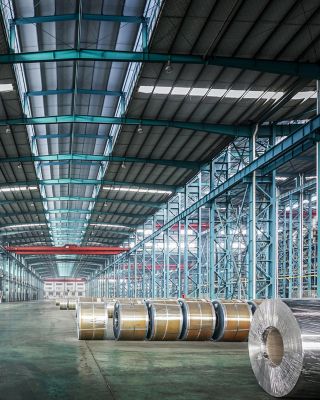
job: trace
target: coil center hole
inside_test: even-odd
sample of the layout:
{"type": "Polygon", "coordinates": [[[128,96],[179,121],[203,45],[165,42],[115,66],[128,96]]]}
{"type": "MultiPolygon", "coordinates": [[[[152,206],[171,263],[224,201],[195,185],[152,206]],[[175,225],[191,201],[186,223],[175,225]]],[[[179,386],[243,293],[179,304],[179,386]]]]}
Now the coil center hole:
{"type": "Polygon", "coordinates": [[[284,354],[284,346],[282,337],[278,329],[274,327],[270,327],[265,330],[263,335],[264,349],[264,357],[268,359],[274,366],[278,366],[281,364],[284,354]]]}

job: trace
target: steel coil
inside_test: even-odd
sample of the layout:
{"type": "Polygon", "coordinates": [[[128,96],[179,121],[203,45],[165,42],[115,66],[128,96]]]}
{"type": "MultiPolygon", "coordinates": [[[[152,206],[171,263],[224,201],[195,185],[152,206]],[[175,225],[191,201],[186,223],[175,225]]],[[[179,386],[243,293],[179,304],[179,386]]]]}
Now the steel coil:
{"type": "Polygon", "coordinates": [[[149,321],[148,311],[147,306],[144,304],[124,303],[118,302],[115,304],[113,320],[114,335],[117,340],[144,340],[147,336],[149,321]]]}
{"type": "Polygon", "coordinates": [[[183,323],[183,316],[181,307],[177,299],[173,300],[151,300],[147,301],[149,313],[149,327],[147,336],[149,340],[158,341],[165,341],[178,340],[181,334],[182,327],[183,323]]]}
{"type": "Polygon", "coordinates": [[[55,305],[58,306],[60,306],[60,299],[56,299],[55,305]]]}
{"type": "Polygon", "coordinates": [[[60,310],[67,310],[68,308],[68,299],[61,299],[60,302],[60,310]]]}
{"type": "Polygon", "coordinates": [[[184,340],[195,341],[211,340],[214,333],[215,328],[216,324],[216,315],[211,301],[204,299],[181,299],[180,302],[182,308],[183,316],[183,324],[180,339],[184,340]]]}
{"type": "Polygon", "coordinates": [[[245,301],[235,300],[218,300],[213,302],[216,314],[216,326],[213,337],[214,341],[240,342],[248,340],[249,333],[252,317],[251,307],[245,301]]]}
{"type": "Polygon", "coordinates": [[[320,387],[320,300],[285,300],[275,299],[264,301],[254,314],[249,337],[249,353],[252,368],[259,384],[266,392],[275,397],[281,397],[319,399],[320,387]]]}
{"type": "Polygon", "coordinates": [[[78,303],[89,302],[97,302],[97,298],[96,297],[82,296],[78,298],[78,303]]]}
{"type": "Polygon", "coordinates": [[[111,298],[105,298],[105,304],[107,312],[108,318],[107,322],[107,326],[105,335],[105,339],[110,340],[115,339],[113,327],[113,320],[114,308],[116,300],[111,298]]]}
{"type": "Polygon", "coordinates": [[[85,303],[79,303],[77,311],[77,331],[79,340],[101,340],[105,338],[105,335],[108,319],[107,311],[104,303],[87,302],[85,303]]]}
{"type": "Polygon", "coordinates": [[[69,299],[68,302],[68,310],[76,310],[77,306],[77,300],[75,299],[69,299]]]}
{"type": "Polygon", "coordinates": [[[249,300],[248,303],[251,308],[251,309],[253,315],[257,309],[261,304],[263,301],[263,299],[256,299],[252,300],[249,300]]]}

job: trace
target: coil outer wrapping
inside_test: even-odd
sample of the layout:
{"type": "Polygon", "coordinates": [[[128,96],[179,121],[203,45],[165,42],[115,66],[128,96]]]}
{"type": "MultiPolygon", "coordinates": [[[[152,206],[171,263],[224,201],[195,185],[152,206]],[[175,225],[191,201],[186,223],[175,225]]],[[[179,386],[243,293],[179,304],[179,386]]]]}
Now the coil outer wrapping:
{"type": "Polygon", "coordinates": [[[60,302],[60,310],[67,310],[68,308],[68,299],[61,299],[60,302]]]}
{"type": "Polygon", "coordinates": [[[114,335],[117,340],[144,340],[147,335],[149,323],[149,319],[148,310],[146,304],[125,303],[117,302],[114,309],[113,323],[114,335]]]}
{"type": "Polygon", "coordinates": [[[213,303],[215,309],[217,321],[215,331],[213,337],[214,341],[240,342],[248,340],[249,333],[252,317],[251,307],[244,301],[236,300],[215,300],[213,303]]]}
{"type": "Polygon", "coordinates": [[[77,311],[77,331],[79,340],[101,340],[105,338],[105,334],[108,320],[108,316],[106,308],[104,303],[88,302],[84,303],[79,303],[77,311]]]}
{"type": "Polygon", "coordinates": [[[150,300],[147,302],[149,313],[149,327],[147,336],[149,340],[156,341],[165,341],[178,340],[181,334],[183,322],[183,316],[181,307],[177,299],[158,299],[156,300],[150,300]]]}
{"type": "Polygon", "coordinates": [[[275,397],[281,397],[319,399],[320,387],[320,300],[285,300],[275,299],[264,301],[254,314],[249,337],[249,353],[252,368],[259,384],[266,392],[275,397]]]}
{"type": "Polygon", "coordinates": [[[204,299],[181,299],[180,302],[182,308],[183,316],[183,325],[181,334],[180,339],[185,340],[192,341],[198,341],[211,340],[215,330],[216,322],[216,317],[213,305],[212,305],[211,301],[204,299]]]}

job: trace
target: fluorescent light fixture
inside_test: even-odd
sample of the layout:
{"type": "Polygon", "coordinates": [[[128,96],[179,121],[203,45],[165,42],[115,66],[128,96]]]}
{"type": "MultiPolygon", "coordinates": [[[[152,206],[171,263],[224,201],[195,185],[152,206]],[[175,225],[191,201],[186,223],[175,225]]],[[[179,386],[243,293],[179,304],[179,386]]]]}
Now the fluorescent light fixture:
{"type": "Polygon", "coordinates": [[[250,90],[246,92],[243,96],[243,98],[254,99],[256,99],[262,96],[264,92],[262,91],[258,91],[250,90]]]}
{"type": "Polygon", "coordinates": [[[289,178],[288,177],[284,177],[278,176],[274,179],[276,179],[276,181],[285,181],[289,178]]]}
{"type": "Polygon", "coordinates": [[[160,194],[172,194],[172,192],[170,191],[161,190],[149,189],[145,189],[137,187],[136,188],[128,187],[114,187],[107,186],[103,187],[103,190],[110,190],[115,191],[132,192],[141,193],[160,194]]]}
{"type": "Polygon", "coordinates": [[[0,192],[12,192],[23,191],[31,190],[35,190],[39,189],[35,186],[18,186],[14,187],[4,187],[0,188],[0,192]]]}
{"type": "Polygon", "coordinates": [[[294,100],[306,100],[310,98],[316,98],[316,92],[314,91],[301,91],[303,92],[299,92],[291,99],[294,100]]]}
{"type": "Polygon", "coordinates": [[[239,98],[243,96],[245,92],[245,90],[229,90],[225,95],[226,98],[239,98]]]}
{"type": "Polygon", "coordinates": [[[187,95],[190,90],[190,87],[174,87],[171,92],[171,95],[187,95]]]}
{"type": "Polygon", "coordinates": [[[0,92],[8,92],[13,91],[13,86],[10,82],[9,84],[0,84],[0,92]]]}
{"type": "Polygon", "coordinates": [[[152,93],[154,89],[154,86],[139,86],[138,91],[138,92],[145,93],[152,93]]]}
{"type": "Polygon", "coordinates": [[[127,226],[116,224],[100,223],[91,223],[90,226],[98,226],[114,228],[119,228],[132,229],[132,228],[127,226]]]}
{"type": "Polygon", "coordinates": [[[31,227],[45,226],[48,224],[44,223],[29,223],[27,224],[19,224],[11,225],[0,227],[1,230],[12,229],[20,228],[31,227]]]}
{"type": "Polygon", "coordinates": [[[261,97],[262,99],[271,100],[277,100],[283,96],[284,94],[284,92],[280,92],[266,91],[268,92],[264,92],[261,97]]]}
{"type": "Polygon", "coordinates": [[[304,178],[307,180],[312,180],[318,178],[315,176],[308,176],[304,178]]]}
{"type": "Polygon", "coordinates": [[[160,86],[156,86],[154,89],[153,93],[156,94],[169,94],[172,88],[173,87],[160,86]]]}
{"type": "Polygon", "coordinates": [[[217,97],[219,98],[224,96],[227,90],[225,89],[213,89],[209,90],[209,91],[207,95],[209,97],[217,97]]]}
{"type": "Polygon", "coordinates": [[[193,88],[190,93],[191,96],[204,96],[208,91],[208,89],[206,88],[193,88]]]}

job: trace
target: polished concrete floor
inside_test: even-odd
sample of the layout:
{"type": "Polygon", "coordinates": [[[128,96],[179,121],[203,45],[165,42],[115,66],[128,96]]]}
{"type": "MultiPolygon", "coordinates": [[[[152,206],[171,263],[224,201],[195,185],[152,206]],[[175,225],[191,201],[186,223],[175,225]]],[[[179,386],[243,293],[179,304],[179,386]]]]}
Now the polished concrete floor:
{"type": "Polygon", "coordinates": [[[29,303],[0,304],[0,400],[36,400],[57,399],[92,400],[109,399],[126,400],[207,399],[258,400],[271,399],[258,386],[250,367],[246,344],[179,342],[126,342],[104,341],[78,341],[76,337],[75,313],[71,311],[61,311],[51,302],[33,302],[29,303]]]}

